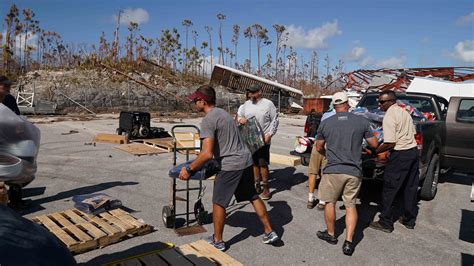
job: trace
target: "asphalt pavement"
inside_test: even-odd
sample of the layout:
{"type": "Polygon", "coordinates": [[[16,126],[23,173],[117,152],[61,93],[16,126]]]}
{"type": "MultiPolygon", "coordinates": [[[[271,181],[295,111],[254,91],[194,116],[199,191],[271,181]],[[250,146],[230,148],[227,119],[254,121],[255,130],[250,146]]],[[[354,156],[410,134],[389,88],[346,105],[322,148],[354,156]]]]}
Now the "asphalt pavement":
{"type": "MultiPolygon", "coordinates": [[[[306,209],[307,193],[307,168],[303,166],[292,167],[281,165],[271,165],[271,183],[272,199],[266,203],[272,224],[282,240],[273,246],[261,243],[263,230],[250,204],[233,204],[228,210],[224,238],[229,248],[226,253],[246,265],[338,265],[343,264],[368,265],[472,265],[474,258],[474,202],[469,201],[473,176],[457,173],[449,173],[440,185],[435,199],[428,202],[422,200],[419,204],[419,216],[414,230],[408,229],[396,222],[394,232],[389,234],[368,228],[368,224],[376,215],[378,198],[382,188],[378,182],[365,182],[361,194],[364,204],[358,205],[359,219],[355,240],[357,244],[353,257],[344,256],[341,249],[344,238],[344,210],[337,209],[337,232],[339,236],[339,245],[330,245],[316,238],[316,231],[325,228],[323,213],[315,209],[306,209]]],[[[206,224],[207,233],[180,237],[172,230],[164,227],[161,217],[162,207],[168,203],[168,187],[170,180],[167,174],[172,164],[172,153],[148,156],[135,156],[115,149],[113,144],[88,145],[96,133],[114,133],[119,122],[116,118],[103,117],[99,120],[83,121],[66,121],[37,124],[42,133],[41,146],[39,154],[37,178],[25,189],[25,193],[32,206],[23,213],[27,218],[73,208],[71,197],[75,195],[102,192],[121,200],[124,206],[135,216],[154,226],[156,230],[150,234],[136,237],[96,250],[75,256],[76,262],[94,265],[151,250],[162,242],[169,242],[179,245],[192,242],[212,234],[212,224],[206,224]],[[76,129],[77,134],[61,135],[76,129]]],[[[304,117],[282,117],[279,130],[272,142],[272,153],[287,154],[292,149],[295,137],[303,133],[304,117]]],[[[167,119],[166,123],[154,118],[152,125],[168,129],[177,124],[199,124],[200,119],[167,119]]],[[[206,193],[203,200],[206,210],[211,210],[212,181],[205,181],[206,193]]],[[[185,156],[180,156],[178,160],[183,161],[185,156]]]]}

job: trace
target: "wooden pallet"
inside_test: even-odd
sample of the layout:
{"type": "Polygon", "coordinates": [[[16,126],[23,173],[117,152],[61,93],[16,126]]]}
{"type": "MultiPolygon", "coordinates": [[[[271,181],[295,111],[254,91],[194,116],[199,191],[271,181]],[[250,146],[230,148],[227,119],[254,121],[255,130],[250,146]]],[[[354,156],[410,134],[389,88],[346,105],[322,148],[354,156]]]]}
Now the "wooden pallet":
{"type": "Polygon", "coordinates": [[[161,265],[176,265],[191,266],[196,265],[211,266],[222,265],[237,266],[244,265],[223,252],[216,249],[205,241],[203,239],[192,243],[183,245],[177,248],[171,248],[150,252],[125,259],[105,264],[104,266],[121,266],[138,265],[142,266],[161,265]]]}
{"type": "Polygon", "coordinates": [[[98,133],[93,139],[93,143],[102,142],[117,144],[124,144],[128,143],[128,141],[126,137],[121,135],[114,134],[98,133]]]}
{"type": "Polygon", "coordinates": [[[117,209],[102,213],[96,216],[92,216],[75,209],[33,217],[33,221],[45,227],[63,242],[72,253],[76,254],[103,247],[120,241],[126,237],[130,237],[147,234],[153,231],[153,227],[135,218],[125,211],[121,209],[117,209]]]}
{"type": "Polygon", "coordinates": [[[155,154],[168,153],[169,151],[165,149],[158,147],[151,147],[151,146],[140,143],[135,143],[131,144],[124,144],[117,146],[113,147],[119,150],[127,152],[131,154],[139,156],[144,155],[151,155],[155,154]]]}
{"type": "Polygon", "coordinates": [[[173,138],[159,138],[157,139],[145,139],[143,140],[143,144],[147,145],[147,146],[159,148],[167,150],[168,152],[172,152],[174,148],[173,142],[173,138]]]}

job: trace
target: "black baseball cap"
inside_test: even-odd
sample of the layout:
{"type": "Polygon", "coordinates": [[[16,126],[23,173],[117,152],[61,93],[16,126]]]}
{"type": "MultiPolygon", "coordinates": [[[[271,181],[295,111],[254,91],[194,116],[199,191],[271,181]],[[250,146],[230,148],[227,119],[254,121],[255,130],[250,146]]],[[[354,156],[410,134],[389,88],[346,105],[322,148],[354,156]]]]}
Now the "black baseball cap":
{"type": "Polygon", "coordinates": [[[5,76],[0,76],[0,85],[11,86],[12,82],[5,76]]]}
{"type": "Polygon", "coordinates": [[[259,85],[253,85],[247,89],[247,91],[253,93],[258,91],[262,89],[261,88],[259,85]]]}

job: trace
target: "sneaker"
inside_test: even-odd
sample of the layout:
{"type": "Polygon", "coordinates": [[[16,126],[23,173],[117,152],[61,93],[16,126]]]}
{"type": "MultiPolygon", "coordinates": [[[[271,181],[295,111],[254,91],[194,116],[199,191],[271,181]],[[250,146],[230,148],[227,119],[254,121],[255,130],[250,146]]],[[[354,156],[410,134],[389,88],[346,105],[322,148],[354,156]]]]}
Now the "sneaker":
{"type": "Polygon", "coordinates": [[[408,229],[414,229],[415,225],[413,224],[412,224],[405,222],[404,218],[402,217],[400,217],[398,221],[408,229]]]}
{"type": "Polygon", "coordinates": [[[324,211],[325,207],[325,204],[319,203],[318,203],[316,207],[317,207],[317,210],[322,211],[324,211]]]}
{"type": "Polygon", "coordinates": [[[342,248],[343,254],[347,255],[348,256],[352,256],[352,255],[354,251],[354,245],[353,243],[346,240],[343,245],[342,248]]]}
{"type": "Polygon", "coordinates": [[[308,209],[312,209],[316,206],[317,206],[319,201],[316,199],[312,199],[312,200],[307,202],[307,207],[308,209]]]}
{"type": "Polygon", "coordinates": [[[269,191],[264,189],[262,193],[261,195],[260,193],[260,198],[263,200],[267,201],[267,200],[271,199],[271,195],[269,191]]]}
{"type": "Polygon", "coordinates": [[[279,238],[278,235],[273,231],[271,231],[271,232],[267,234],[267,233],[264,234],[262,239],[263,243],[267,244],[271,244],[275,242],[280,239],[279,238]]]}
{"type": "Polygon", "coordinates": [[[211,235],[205,240],[215,248],[222,252],[226,250],[225,242],[221,240],[222,241],[217,242],[215,241],[214,236],[215,235],[211,235]]]}
{"type": "Polygon", "coordinates": [[[382,231],[386,233],[391,233],[393,230],[393,228],[389,228],[385,227],[381,224],[380,225],[380,221],[376,221],[378,222],[371,222],[369,226],[374,229],[382,231]]]}
{"type": "Polygon", "coordinates": [[[259,195],[263,192],[260,182],[255,182],[255,187],[257,195],[259,195]]]}
{"type": "Polygon", "coordinates": [[[317,233],[317,237],[329,243],[334,245],[337,244],[338,241],[336,237],[332,235],[329,234],[327,230],[323,230],[325,231],[318,231],[317,233]]]}

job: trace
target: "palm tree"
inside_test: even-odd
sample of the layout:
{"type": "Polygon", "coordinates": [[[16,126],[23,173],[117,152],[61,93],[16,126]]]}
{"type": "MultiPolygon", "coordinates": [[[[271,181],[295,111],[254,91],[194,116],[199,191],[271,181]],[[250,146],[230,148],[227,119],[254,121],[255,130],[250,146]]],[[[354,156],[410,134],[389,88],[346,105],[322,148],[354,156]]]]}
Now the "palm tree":
{"type": "Polygon", "coordinates": [[[240,26],[236,24],[234,25],[233,26],[233,35],[231,41],[234,46],[234,51],[233,55],[235,59],[234,61],[237,62],[237,49],[238,41],[240,34],[240,26]]]}
{"type": "Polygon", "coordinates": [[[280,24],[274,24],[273,27],[275,29],[276,33],[275,55],[275,79],[278,80],[278,60],[279,54],[281,50],[282,42],[286,41],[288,37],[288,33],[286,33],[284,37],[283,33],[284,33],[286,29],[285,26],[284,26],[280,24]]]}
{"type": "Polygon", "coordinates": [[[189,27],[193,25],[193,22],[191,20],[187,19],[183,20],[182,24],[185,28],[186,36],[186,46],[185,50],[183,54],[184,60],[184,71],[186,74],[187,68],[187,61],[188,43],[188,35],[189,27]]]}
{"type": "Polygon", "coordinates": [[[244,30],[244,37],[249,39],[249,52],[248,63],[248,67],[247,71],[250,72],[251,70],[251,41],[254,36],[253,31],[251,25],[244,30]]]}
{"type": "Polygon", "coordinates": [[[220,53],[219,54],[219,63],[222,64],[223,62],[224,53],[222,41],[222,21],[225,20],[226,16],[225,14],[219,13],[218,15],[217,13],[217,18],[219,21],[219,44],[220,44],[218,49],[220,53]]]}
{"type": "Polygon", "coordinates": [[[255,24],[252,26],[255,31],[255,33],[257,49],[258,69],[257,74],[260,75],[261,73],[260,53],[262,47],[271,44],[271,42],[267,34],[268,30],[260,25],[261,24],[255,24]]]}
{"type": "Polygon", "coordinates": [[[210,58],[210,62],[212,68],[213,62],[213,56],[212,39],[212,27],[208,26],[205,26],[205,29],[208,34],[209,38],[209,44],[210,58]]]}

